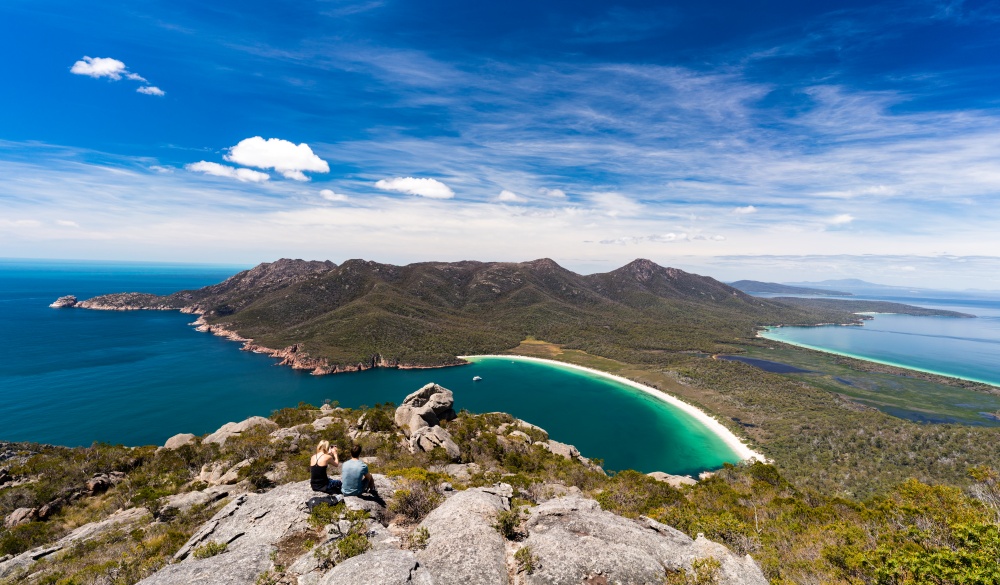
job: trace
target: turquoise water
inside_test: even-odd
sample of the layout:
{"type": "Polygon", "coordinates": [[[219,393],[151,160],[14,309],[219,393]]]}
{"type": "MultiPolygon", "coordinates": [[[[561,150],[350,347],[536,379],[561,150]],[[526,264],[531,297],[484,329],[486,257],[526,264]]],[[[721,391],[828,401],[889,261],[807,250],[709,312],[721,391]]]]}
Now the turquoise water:
{"type": "Polygon", "coordinates": [[[401,399],[427,382],[436,382],[455,391],[456,407],[476,412],[505,411],[547,429],[553,439],[576,445],[585,456],[604,459],[607,468],[692,474],[738,459],[717,437],[687,415],[643,393],[604,378],[559,367],[486,357],[466,366],[428,370],[381,370],[317,377],[274,365],[277,360],[238,350],[239,345],[192,329],[193,315],[154,311],[112,312],[47,308],[56,297],[71,293],[82,299],[103,293],[127,291],[165,293],[217,283],[240,269],[236,267],[0,261],[0,328],[6,347],[0,358],[0,439],[74,445],[103,441],[128,444],[158,444],[177,432],[206,433],[224,424],[305,401],[318,405],[329,398],[349,407],[401,399]]]}
{"type": "Polygon", "coordinates": [[[860,326],[784,327],[771,329],[761,334],[766,338],[899,366],[977,381],[1000,386],[1000,301],[994,299],[942,298],[857,297],[899,302],[926,307],[944,309],[977,315],[974,319],[949,317],[878,314],[860,326]]]}

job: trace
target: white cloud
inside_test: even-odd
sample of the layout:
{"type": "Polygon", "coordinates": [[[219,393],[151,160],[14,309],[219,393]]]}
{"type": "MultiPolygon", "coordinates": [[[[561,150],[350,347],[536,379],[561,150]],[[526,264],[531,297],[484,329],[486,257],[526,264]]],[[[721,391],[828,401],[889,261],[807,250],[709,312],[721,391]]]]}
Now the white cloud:
{"type": "Polygon", "coordinates": [[[224,158],[230,162],[265,169],[274,169],[286,178],[301,181],[310,180],[302,171],[329,173],[329,164],[315,154],[305,142],[297,145],[289,141],[273,138],[265,140],[260,135],[240,141],[224,158]]]}
{"type": "Polygon", "coordinates": [[[95,78],[107,77],[113,80],[119,80],[124,76],[129,75],[125,64],[121,61],[111,58],[93,58],[86,56],[81,60],[75,62],[70,71],[74,74],[89,76],[95,78]]]}
{"type": "Polygon", "coordinates": [[[186,165],[185,168],[190,171],[203,173],[214,176],[232,178],[244,182],[249,182],[260,183],[269,180],[270,176],[266,173],[256,171],[244,168],[237,168],[206,161],[199,162],[186,165]]]}
{"type": "Polygon", "coordinates": [[[78,223],[74,221],[66,220],[56,220],[56,224],[63,227],[69,227],[78,228],[80,227],[78,223]]]}
{"type": "Polygon", "coordinates": [[[380,180],[374,185],[379,189],[404,193],[430,198],[439,199],[449,199],[454,197],[454,193],[448,186],[441,182],[434,179],[407,177],[397,177],[397,178],[380,180]]]}
{"type": "MultiPolygon", "coordinates": [[[[123,78],[144,83],[149,82],[139,74],[129,71],[122,61],[112,58],[92,58],[85,55],[82,60],[75,62],[69,71],[73,74],[88,76],[94,78],[100,78],[104,77],[117,82],[123,78]]],[[[166,93],[158,87],[147,85],[136,89],[139,94],[162,96],[166,93]]]]}
{"type": "Polygon", "coordinates": [[[325,200],[336,202],[340,202],[347,201],[348,197],[345,195],[336,193],[332,190],[328,189],[322,189],[319,193],[325,200]]]}
{"type": "Polygon", "coordinates": [[[555,198],[565,198],[566,194],[562,189],[557,189],[539,188],[538,192],[543,195],[555,198]]]}
{"type": "Polygon", "coordinates": [[[501,202],[522,202],[526,201],[526,199],[511,191],[505,189],[501,191],[499,195],[497,196],[497,200],[501,202]]]}
{"type": "Polygon", "coordinates": [[[613,217],[621,215],[626,216],[634,216],[643,211],[643,206],[637,202],[629,198],[618,193],[609,192],[607,193],[594,193],[589,196],[592,203],[613,217]]]}
{"type": "Polygon", "coordinates": [[[853,222],[855,218],[849,214],[839,214],[831,218],[826,222],[832,225],[845,225],[853,222]]]}
{"type": "Polygon", "coordinates": [[[732,212],[733,214],[742,215],[752,214],[757,212],[757,208],[752,205],[741,207],[736,207],[732,212]]]}

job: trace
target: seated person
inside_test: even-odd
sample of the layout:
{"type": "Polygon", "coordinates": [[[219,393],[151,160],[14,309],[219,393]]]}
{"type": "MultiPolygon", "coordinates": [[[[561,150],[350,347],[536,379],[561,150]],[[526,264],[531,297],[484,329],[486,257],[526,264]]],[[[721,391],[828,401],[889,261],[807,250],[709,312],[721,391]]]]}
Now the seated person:
{"type": "Polygon", "coordinates": [[[331,495],[341,493],[342,485],[342,481],[329,478],[327,473],[328,465],[332,459],[335,468],[340,465],[337,448],[336,446],[331,447],[328,441],[324,440],[319,442],[316,448],[316,453],[311,457],[310,464],[310,473],[311,477],[310,482],[311,488],[315,491],[326,493],[331,495]]]}
{"type": "Polygon", "coordinates": [[[374,496],[378,497],[373,477],[369,472],[367,464],[359,459],[362,449],[359,444],[354,444],[351,449],[351,459],[343,464],[341,468],[342,486],[342,492],[344,496],[359,496],[364,492],[368,492],[374,496]]]}

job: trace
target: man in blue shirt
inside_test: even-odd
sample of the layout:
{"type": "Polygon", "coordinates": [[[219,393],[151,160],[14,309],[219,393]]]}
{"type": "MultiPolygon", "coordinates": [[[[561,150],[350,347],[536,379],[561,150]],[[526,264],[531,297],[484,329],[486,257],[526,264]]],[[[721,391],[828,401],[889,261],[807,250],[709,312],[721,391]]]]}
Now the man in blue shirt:
{"type": "Polygon", "coordinates": [[[354,444],[351,449],[351,459],[345,462],[341,466],[342,495],[347,496],[359,496],[366,491],[377,497],[378,495],[376,491],[373,477],[369,472],[367,464],[359,459],[362,449],[360,444],[354,444]]]}

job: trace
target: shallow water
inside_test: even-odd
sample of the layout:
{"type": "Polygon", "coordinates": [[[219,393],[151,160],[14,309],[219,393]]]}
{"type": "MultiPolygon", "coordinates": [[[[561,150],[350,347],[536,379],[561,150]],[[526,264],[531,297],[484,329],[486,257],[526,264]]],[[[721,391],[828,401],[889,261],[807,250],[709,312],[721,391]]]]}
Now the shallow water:
{"type": "Polygon", "coordinates": [[[506,411],[546,429],[553,439],[576,445],[585,456],[603,459],[607,468],[694,474],[738,459],[716,435],[686,414],[642,392],[598,376],[547,365],[484,357],[467,366],[427,370],[382,370],[317,377],[274,365],[277,360],[238,350],[239,344],[193,330],[191,315],[156,311],[112,312],[47,308],[56,297],[71,293],[83,299],[102,293],[129,291],[165,293],[219,282],[239,269],[233,267],[0,261],[0,328],[8,345],[0,360],[0,439],[83,445],[99,441],[133,444],[156,444],[179,432],[206,433],[226,423],[305,401],[316,405],[332,399],[347,407],[399,401],[427,382],[436,382],[455,391],[457,407],[475,412],[506,411]]]}

